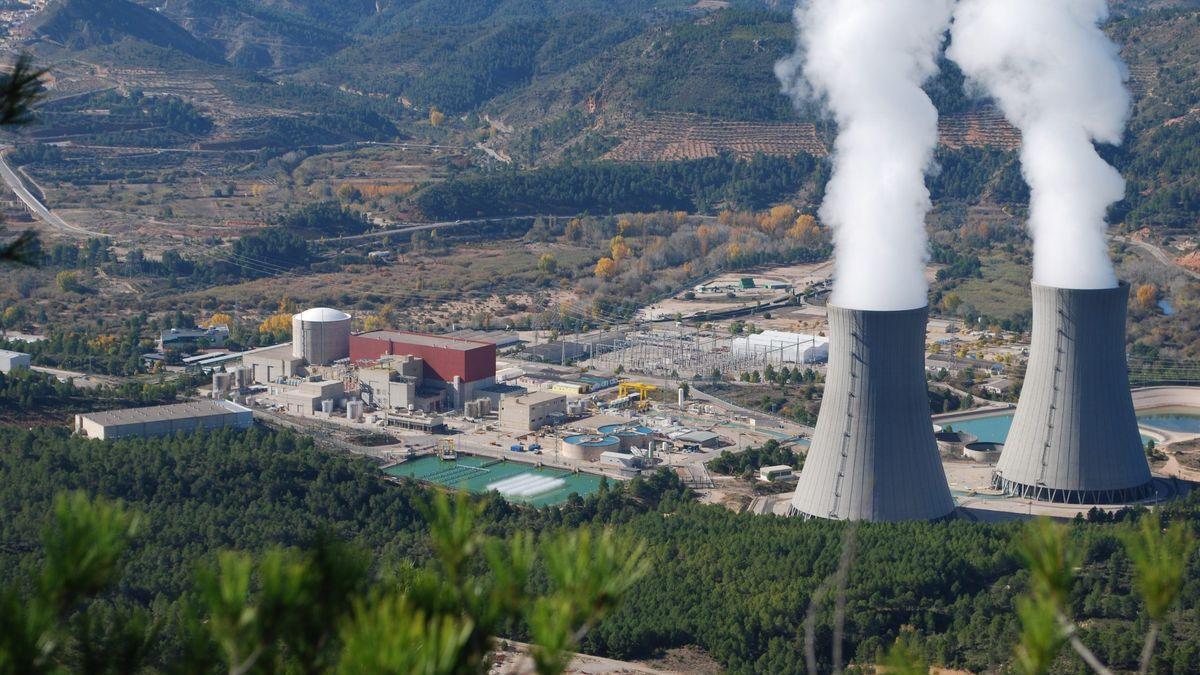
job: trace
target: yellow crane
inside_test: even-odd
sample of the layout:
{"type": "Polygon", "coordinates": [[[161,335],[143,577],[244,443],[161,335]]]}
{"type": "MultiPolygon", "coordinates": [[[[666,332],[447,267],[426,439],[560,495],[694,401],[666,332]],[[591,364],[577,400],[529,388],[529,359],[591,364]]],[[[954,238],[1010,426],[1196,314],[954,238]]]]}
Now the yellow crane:
{"type": "Polygon", "coordinates": [[[630,381],[626,381],[618,383],[618,398],[623,398],[634,393],[638,394],[638,400],[637,409],[643,410],[650,406],[649,395],[653,392],[658,390],[657,386],[645,383],[630,381]]]}

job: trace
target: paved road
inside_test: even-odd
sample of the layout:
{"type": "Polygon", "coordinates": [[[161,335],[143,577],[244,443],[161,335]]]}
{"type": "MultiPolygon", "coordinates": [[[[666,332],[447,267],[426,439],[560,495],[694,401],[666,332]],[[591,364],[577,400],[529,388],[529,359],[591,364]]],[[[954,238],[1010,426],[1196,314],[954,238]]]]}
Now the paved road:
{"type": "Polygon", "coordinates": [[[1200,273],[1187,268],[1180,265],[1160,247],[1149,242],[1122,236],[1113,235],[1112,240],[1119,241],[1137,247],[1147,252],[1158,261],[1166,266],[1174,268],[1186,275],[1194,279],[1200,280],[1200,273]]]}
{"type": "Polygon", "coordinates": [[[52,212],[33,195],[8,164],[1,150],[0,152],[0,175],[8,186],[27,207],[41,220],[51,227],[68,234],[85,237],[104,236],[103,233],[95,232],[71,225],[52,212]]]}

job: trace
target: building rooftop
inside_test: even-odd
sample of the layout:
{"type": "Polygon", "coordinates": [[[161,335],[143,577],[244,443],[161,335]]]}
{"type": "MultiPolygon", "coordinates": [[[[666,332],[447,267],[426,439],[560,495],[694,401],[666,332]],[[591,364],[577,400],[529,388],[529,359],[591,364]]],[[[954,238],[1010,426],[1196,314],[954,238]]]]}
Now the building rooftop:
{"type": "Polygon", "coordinates": [[[464,351],[468,351],[492,345],[491,343],[452,337],[391,330],[376,330],[359,334],[355,337],[380,340],[388,340],[394,342],[425,346],[434,348],[464,351]]]}
{"type": "Polygon", "coordinates": [[[335,309],[325,307],[309,308],[296,315],[300,320],[308,322],[336,322],[345,321],[351,319],[350,315],[335,309]]]}
{"type": "Polygon", "coordinates": [[[267,358],[279,358],[301,360],[293,355],[292,342],[250,350],[245,352],[235,353],[233,355],[238,357],[255,356],[261,356],[267,358]]]}
{"type": "Polygon", "coordinates": [[[19,356],[28,356],[28,354],[20,352],[10,350],[0,349],[0,356],[8,358],[19,356]]]}
{"type": "Polygon", "coordinates": [[[516,402],[526,405],[533,405],[560,399],[565,399],[565,396],[559,393],[544,391],[537,391],[512,397],[516,402]]]}
{"type": "Polygon", "coordinates": [[[721,438],[717,433],[699,430],[689,432],[676,437],[676,440],[687,442],[701,443],[715,440],[721,438]]]}
{"type": "Polygon", "coordinates": [[[513,331],[491,330],[481,330],[463,329],[448,333],[447,337],[495,344],[499,348],[506,348],[520,344],[522,340],[519,334],[513,331]]]}
{"type": "Polygon", "coordinates": [[[251,412],[250,409],[229,401],[201,400],[160,406],[121,409],[85,414],[81,417],[104,426],[208,417],[240,412],[251,412]]]}

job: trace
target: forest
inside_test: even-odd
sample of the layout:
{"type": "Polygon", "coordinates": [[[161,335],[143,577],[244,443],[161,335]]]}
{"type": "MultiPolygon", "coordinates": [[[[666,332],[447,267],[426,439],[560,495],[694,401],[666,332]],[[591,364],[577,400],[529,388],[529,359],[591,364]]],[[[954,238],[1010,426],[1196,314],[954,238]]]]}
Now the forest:
{"type": "Polygon", "coordinates": [[[637,164],[602,162],[561,165],[525,171],[512,171],[451,180],[431,186],[416,197],[416,205],[430,219],[541,213],[565,214],[670,211],[708,212],[722,203],[745,208],[762,208],[814,181],[823,185],[825,170],[821,162],[805,154],[788,158],[759,156],[743,161],[729,154],[713,158],[671,163],[637,164]]]}
{"type": "MultiPolygon", "coordinates": [[[[370,461],[325,453],[306,438],[266,429],[96,443],[51,430],[0,429],[0,509],[10,516],[0,523],[0,584],[12,584],[27,568],[56,493],[73,490],[117,500],[145,515],[148,527],[127,554],[120,583],[101,598],[119,613],[141,607],[164,620],[153,662],[166,663],[181,650],[183,637],[170,621],[194,592],[191,570],[226,548],[256,553],[275,545],[301,545],[322,528],[371,552],[373,575],[396,564],[425,565],[432,557],[424,511],[435,493],[414,483],[387,484],[370,461]]],[[[510,505],[494,495],[478,497],[482,525],[488,534],[507,539],[519,532],[549,533],[586,524],[613,526],[616,533],[645,543],[651,570],[617,611],[599,623],[582,642],[583,651],[621,658],[648,657],[669,646],[698,645],[734,673],[803,672],[803,622],[810,597],[838,565],[845,524],[739,514],[692,502],[671,474],[661,474],[551,508],[536,510],[510,505]]],[[[873,662],[901,634],[933,664],[977,670],[1010,662],[1019,630],[1013,601],[1030,583],[1013,546],[1021,526],[959,522],[860,525],[846,592],[846,654],[857,663],[873,662]]],[[[1148,621],[1132,588],[1131,561],[1121,544],[1123,522],[1074,522],[1068,539],[1083,555],[1067,604],[1085,642],[1113,668],[1135,669],[1148,621]]],[[[1193,560],[1182,583],[1181,604],[1166,617],[1154,663],[1155,672],[1195,672],[1200,666],[1196,614],[1200,600],[1200,571],[1193,560]]],[[[1195,527],[1200,501],[1191,498],[1162,509],[1165,518],[1195,527]]],[[[820,658],[828,664],[832,608],[823,604],[816,623],[820,658]]],[[[1062,654],[1052,672],[1078,673],[1079,662],[1062,654]]],[[[1125,522],[1140,515],[1126,511],[1115,520],[1125,522]]],[[[521,638],[524,630],[519,624],[508,634],[521,638]]]]}

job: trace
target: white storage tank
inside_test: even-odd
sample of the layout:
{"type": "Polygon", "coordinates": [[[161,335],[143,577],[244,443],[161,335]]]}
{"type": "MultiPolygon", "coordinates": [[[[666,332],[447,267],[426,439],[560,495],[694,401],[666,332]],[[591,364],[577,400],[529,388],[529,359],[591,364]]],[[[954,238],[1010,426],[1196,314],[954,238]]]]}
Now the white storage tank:
{"type": "Polygon", "coordinates": [[[589,434],[581,434],[564,437],[561,441],[561,453],[564,458],[596,462],[604,452],[619,451],[621,447],[621,441],[613,436],[589,434]]]}
{"type": "Polygon", "coordinates": [[[335,361],[349,357],[349,340],[351,332],[351,316],[336,309],[322,307],[308,309],[293,316],[293,334],[292,351],[294,357],[304,359],[309,365],[329,365],[335,361]]]}
{"type": "Polygon", "coordinates": [[[332,414],[334,407],[334,399],[323,399],[320,404],[322,413],[327,414],[332,414]]]}
{"type": "Polygon", "coordinates": [[[354,399],[346,402],[346,411],[347,419],[357,421],[361,419],[363,415],[364,403],[360,400],[354,399]]]}

